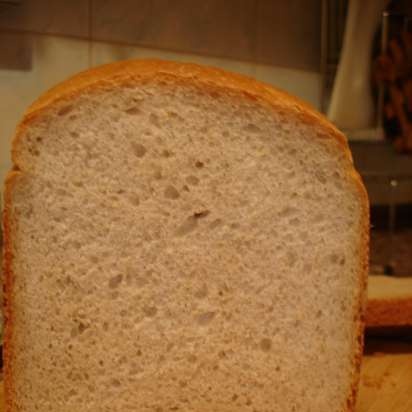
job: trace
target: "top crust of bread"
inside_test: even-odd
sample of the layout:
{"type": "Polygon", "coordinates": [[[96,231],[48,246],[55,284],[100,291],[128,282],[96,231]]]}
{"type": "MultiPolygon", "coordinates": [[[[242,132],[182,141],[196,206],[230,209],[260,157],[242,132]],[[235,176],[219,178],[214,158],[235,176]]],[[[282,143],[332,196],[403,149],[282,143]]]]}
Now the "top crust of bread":
{"type": "MultiPolygon", "coordinates": [[[[29,107],[17,130],[13,145],[12,153],[14,164],[18,166],[18,155],[19,137],[24,128],[30,125],[40,115],[56,102],[71,99],[80,94],[118,86],[125,84],[136,84],[149,82],[186,83],[196,84],[200,90],[207,94],[230,92],[238,93],[249,99],[259,101],[263,104],[268,105],[279,111],[287,111],[289,115],[294,115],[302,122],[314,125],[318,128],[320,137],[336,139],[348,157],[352,159],[345,136],[328,121],[324,116],[312,109],[309,105],[290,95],[271,86],[242,75],[227,72],[220,69],[185,63],[157,60],[131,60],[104,65],[82,72],[74,76],[52,88],[44,94],[29,107]]],[[[362,197],[366,195],[361,184],[362,197]]]]}
{"type": "MultiPolygon", "coordinates": [[[[299,121],[316,129],[318,138],[337,142],[343,153],[349,160],[346,172],[349,180],[353,182],[353,190],[359,198],[362,211],[362,227],[359,236],[359,280],[362,292],[356,309],[357,317],[354,321],[354,329],[358,337],[358,346],[354,351],[352,385],[351,391],[347,395],[347,412],[354,410],[358,383],[363,344],[364,314],[366,299],[366,287],[368,268],[369,218],[369,205],[366,191],[360,178],[353,166],[352,158],[345,136],[339,131],[323,116],[306,104],[291,96],[272,87],[249,78],[213,68],[209,68],[192,64],[169,62],[158,60],[134,60],[101,66],[78,74],[48,91],[30,106],[17,128],[12,147],[13,170],[10,171],[5,183],[5,204],[3,221],[5,236],[4,263],[6,291],[11,291],[13,279],[12,266],[12,249],[13,235],[11,230],[12,214],[12,193],[16,182],[26,170],[27,166],[21,156],[20,147],[26,130],[59,102],[64,101],[71,101],[80,95],[115,88],[122,85],[136,85],[148,83],[187,84],[193,85],[202,93],[211,95],[230,94],[242,99],[254,101],[277,112],[283,112],[299,121]]],[[[13,324],[7,321],[5,335],[6,411],[13,411],[10,399],[13,395],[12,380],[12,366],[10,361],[13,357],[11,340],[13,324]]],[[[5,307],[6,321],[13,311],[12,301],[6,292],[5,307]]]]}

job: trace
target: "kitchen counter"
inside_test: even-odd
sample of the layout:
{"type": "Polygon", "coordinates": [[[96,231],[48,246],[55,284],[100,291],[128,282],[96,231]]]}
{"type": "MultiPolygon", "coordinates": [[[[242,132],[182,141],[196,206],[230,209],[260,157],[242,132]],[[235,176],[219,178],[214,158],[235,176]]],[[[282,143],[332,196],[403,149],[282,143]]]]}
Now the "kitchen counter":
{"type": "MultiPolygon", "coordinates": [[[[396,340],[392,339],[368,339],[365,348],[365,353],[363,359],[360,383],[360,388],[357,405],[355,412],[408,412],[412,411],[412,336],[410,337],[396,340]]],[[[3,397],[3,386],[0,384],[0,412],[4,412],[3,397]]]]}

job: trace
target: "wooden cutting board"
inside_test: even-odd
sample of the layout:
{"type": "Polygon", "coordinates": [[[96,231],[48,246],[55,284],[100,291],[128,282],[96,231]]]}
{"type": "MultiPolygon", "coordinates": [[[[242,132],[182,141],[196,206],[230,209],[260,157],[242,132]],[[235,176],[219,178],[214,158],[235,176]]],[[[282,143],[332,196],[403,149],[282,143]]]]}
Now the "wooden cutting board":
{"type": "Polygon", "coordinates": [[[360,387],[357,406],[355,412],[412,412],[412,338],[402,341],[398,341],[382,339],[368,340],[365,350],[365,354],[363,358],[360,387]]]}
{"type": "MultiPolygon", "coordinates": [[[[367,342],[363,359],[360,384],[360,388],[357,405],[355,412],[412,412],[412,339],[401,341],[397,341],[379,340],[375,339],[367,342]]],[[[4,412],[3,385],[0,385],[0,412],[4,412]]]]}

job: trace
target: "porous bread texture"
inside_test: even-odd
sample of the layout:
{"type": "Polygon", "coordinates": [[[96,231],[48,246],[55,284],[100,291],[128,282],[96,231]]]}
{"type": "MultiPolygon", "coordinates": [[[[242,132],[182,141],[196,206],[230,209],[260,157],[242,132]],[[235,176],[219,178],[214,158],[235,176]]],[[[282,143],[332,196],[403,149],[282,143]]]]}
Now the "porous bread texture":
{"type": "Polygon", "coordinates": [[[329,137],[320,122],[304,122],[287,107],[282,111],[233,89],[210,92],[196,80],[176,81],[153,81],[110,84],[102,88],[89,89],[46,106],[21,132],[14,151],[20,170],[12,174],[7,184],[6,214],[8,327],[6,341],[6,391],[8,412],[64,411],[167,411],[342,412],[352,408],[358,375],[366,242],[366,202],[359,182],[354,179],[352,162],[337,138],[329,137]]]}

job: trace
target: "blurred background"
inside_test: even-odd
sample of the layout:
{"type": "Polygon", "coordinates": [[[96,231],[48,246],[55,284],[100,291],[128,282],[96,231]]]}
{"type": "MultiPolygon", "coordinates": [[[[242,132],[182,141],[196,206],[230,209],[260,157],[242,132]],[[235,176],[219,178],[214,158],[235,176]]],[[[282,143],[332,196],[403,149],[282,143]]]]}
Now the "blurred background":
{"type": "Polygon", "coordinates": [[[199,2],[181,0],[0,0],[0,178],[1,182],[10,168],[10,143],[15,127],[28,105],[44,91],[75,73],[97,65],[124,59],[153,57],[206,64],[245,74],[281,88],[301,98],[322,112],[347,134],[357,167],[363,177],[370,197],[372,221],[371,272],[396,277],[412,276],[412,42],[411,37],[412,1],[358,0],[204,0],[199,2]]]}

